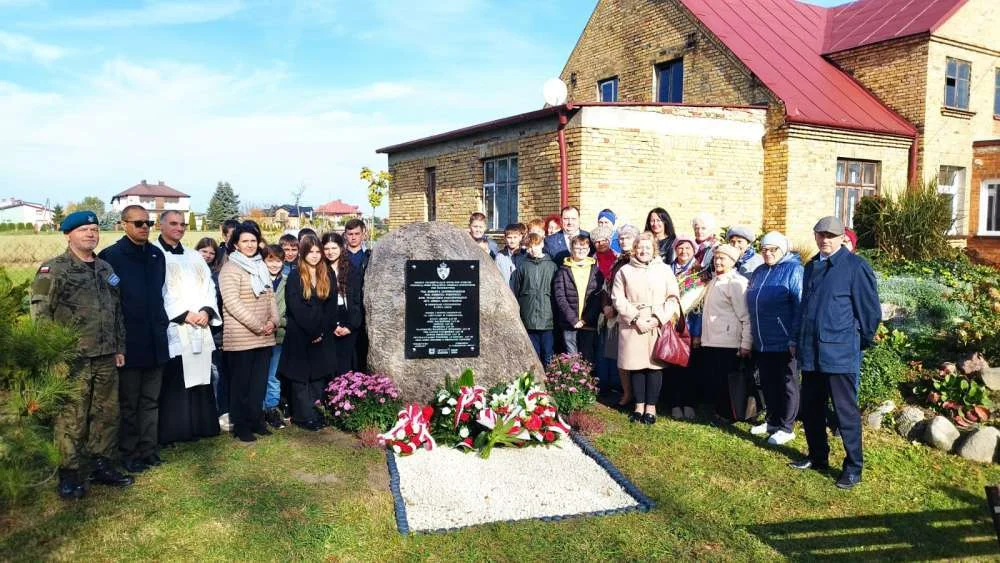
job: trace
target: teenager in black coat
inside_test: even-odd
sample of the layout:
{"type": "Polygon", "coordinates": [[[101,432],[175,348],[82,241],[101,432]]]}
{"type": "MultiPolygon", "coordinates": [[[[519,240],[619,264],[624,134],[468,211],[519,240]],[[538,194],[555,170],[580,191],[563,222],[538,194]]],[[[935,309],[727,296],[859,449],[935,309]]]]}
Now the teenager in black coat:
{"type": "Polygon", "coordinates": [[[363,274],[361,269],[353,264],[347,254],[344,237],[337,233],[325,233],[322,238],[324,258],[335,272],[337,281],[338,321],[334,330],[337,355],[337,366],[334,374],[338,376],[351,371],[359,371],[362,364],[359,354],[358,340],[361,332],[364,328],[364,313],[362,299],[363,274]]]}
{"type": "Polygon", "coordinates": [[[321,246],[317,238],[309,234],[300,241],[298,267],[290,272],[285,289],[287,323],[279,370],[291,385],[290,401],[293,423],[309,430],[318,430],[324,425],[314,403],[323,399],[325,387],[332,375],[337,371],[335,338],[333,333],[338,321],[337,302],[337,277],[323,259],[321,246]],[[309,296],[304,292],[307,284],[309,288],[309,296]]]}

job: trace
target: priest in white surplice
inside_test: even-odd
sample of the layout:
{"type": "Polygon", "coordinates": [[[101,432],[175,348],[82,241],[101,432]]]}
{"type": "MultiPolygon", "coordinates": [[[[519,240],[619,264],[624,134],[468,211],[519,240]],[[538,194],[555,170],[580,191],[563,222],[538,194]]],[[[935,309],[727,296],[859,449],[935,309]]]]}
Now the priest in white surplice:
{"type": "Polygon", "coordinates": [[[159,440],[161,444],[192,440],[219,434],[220,428],[211,379],[212,352],[215,348],[209,326],[220,326],[222,322],[217,306],[216,288],[209,268],[199,252],[184,248],[181,242],[187,227],[184,214],[177,211],[165,211],[160,216],[160,236],[155,244],[163,250],[166,263],[166,276],[164,288],[164,304],[169,322],[167,332],[170,360],[164,370],[159,412],[159,440]]]}

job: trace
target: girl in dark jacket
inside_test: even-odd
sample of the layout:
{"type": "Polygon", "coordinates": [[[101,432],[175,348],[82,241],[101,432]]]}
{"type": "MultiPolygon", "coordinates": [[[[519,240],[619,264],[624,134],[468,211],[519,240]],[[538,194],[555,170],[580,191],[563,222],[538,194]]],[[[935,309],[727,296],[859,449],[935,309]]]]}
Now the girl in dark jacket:
{"type": "Polygon", "coordinates": [[[580,353],[589,362],[593,364],[595,360],[596,332],[598,320],[601,313],[601,290],[603,283],[603,277],[595,259],[588,256],[591,248],[589,237],[581,235],[573,238],[571,245],[571,256],[567,257],[555,276],[553,291],[558,323],[563,331],[564,339],[568,353],[580,353]]]}
{"type": "Polygon", "coordinates": [[[794,344],[794,336],[791,332],[795,317],[799,314],[802,288],[803,268],[797,255],[788,253],[787,239],[780,233],[774,231],[766,234],[761,240],[762,265],[753,271],[746,296],[753,337],[753,352],[759,371],[767,409],[767,421],[751,428],[751,434],[770,434],[768,443],[782,445],[795,438],[792,429],[799,407],[799,386],[796,375],[790,365],[792,355],[790,351],[794,344]]]}
{"type": "Polygon", "coordinates": [[[547,364],[553,352],[553,335],[554,321],[552,299],[552,287],[557,268],[550,258],[544,252],[544,242],[541,236],[536,233],[529,233],[525,238],[527,257],[511,278],[511,288],[519,304],[521,318],[532,344],[542,363],[547,364]]]}
{"type": "Polygon", "coordinates": [[[357,355],[357,334],[363,323],[364,314],[361,293],[362,281],[360,271],[352,265],[345,251],[345,241],[339,233],[325,233],[321,239],[325,259],[336,274],[337,282],[336,287],[338,316],[334,332],[337,361],[335,376],[359,369],[360,364],[357,355]]]}
{"type": "Polygon", "coordinates": [[[293,423],[308,430],[317,431],[324,425],[314,405],[321,400],[324,387],[336,369],[336,353],[334,331],[338,319],[336,290],[337,284],[336,275],[323,259],[322,248],[316,236],[306,235],[299,243],[298,267],[290,272],[285,286],[287,323],[279,371],[291,382],[291,395],[290,400],[293,423]]]}

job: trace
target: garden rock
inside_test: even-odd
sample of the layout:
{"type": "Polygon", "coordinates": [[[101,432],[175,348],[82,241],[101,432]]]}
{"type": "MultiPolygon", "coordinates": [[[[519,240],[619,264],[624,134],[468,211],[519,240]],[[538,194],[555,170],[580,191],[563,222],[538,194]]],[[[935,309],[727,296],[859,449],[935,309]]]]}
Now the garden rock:
{"type": "Polygon", "coordinates": [[[881,303],[882,321],[897,324],[901,324],[905,320],[904,311],[901,307],[891,303],[881,303]]]}
{"type": "Polygon", "coordinates": [[[885,415],[894,411],[896,407],[894,401],[888,400],[866,416],[866,425],[873,428],[881,428],[883,419],[884,419],[885,415]]]}
{"type": "Polygon", "coordinates": [[[953,362],[944,362],[940,365],[939,369],[942,374],[956,374],[958,370],[956,364],[953,362]]]}
{"type": "Polygon", "coordinates": [[[958,453],[963,458],[983,463],[992,463],[995,458],[998,441],[1000,438],[1000,430],[994,427],[988,426],[980,428],[972,433],[959,448],[958,453]]]}
{"type": "Polygon", "coordinates": [[[984,369],[981,373],[981,377],[984,384],[987,388],[993,391],[1000,390],[1000,368],[994,367],[984,369]]]}
{"type": "Polygon", "coordinates": [[[899,435],[911,441],[919,439],[923,435],[925,423],[924,425],[925,416],[923,411],[916,407],[908,406],[903,408],[897,418],[896,426],[896,430],[899,435]]]}
{"type": "Polygon", "coordinates": [[[961,373],[965,375],[971,375],[982,372],[990,367],[985,358],[979,352],[974,352],[966,355],[958,364],[958,368],[961,373]]]}
{"type": "Polygon", "coordinates": [[[379,240],[372,253],[366,273],[364,302],[370,346],[368,360],[370,372],[387,374],[397,385],[404,400],[429,401],[436,387],[442,384],[446,374],[457,378],[466,367],[474,370],[477,384],[487,387],[511,381],[524,372],[531,370],[540,381],[544,375],[544,370],[533,349],[520,319],[518,304],[500,272],[488,255],[479,248],[467,232],[447,223],[425,222],[407,225],[391,232],[379,240]],[[481,265],[479,274],[480,356],[471,358],[404,359],[405,293],[404,269],[406,260],[477,260],[481,265]]]}
{"type": "Polygon", "coordinates": [[[933,418],[927,426],[925,432],[925,440],[927,444],[935,448],[945,451],[950,451],[954,445],[955,441],[959,438],[960,434],[952,422],[945,417],[940,415],[933,418]]]}

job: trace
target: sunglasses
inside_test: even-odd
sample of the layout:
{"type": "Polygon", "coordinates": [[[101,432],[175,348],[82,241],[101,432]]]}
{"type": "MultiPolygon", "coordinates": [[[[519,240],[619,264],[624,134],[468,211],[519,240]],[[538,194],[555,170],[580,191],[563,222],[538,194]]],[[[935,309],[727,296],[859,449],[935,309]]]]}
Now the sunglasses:
{"type": "Polygon", "coordinates": [[[135,220],[126,222],[130,224],[137,228],[142,228],[144,227],[151,228],[155,225],[155,221],[151,220],[135,220]]]}

